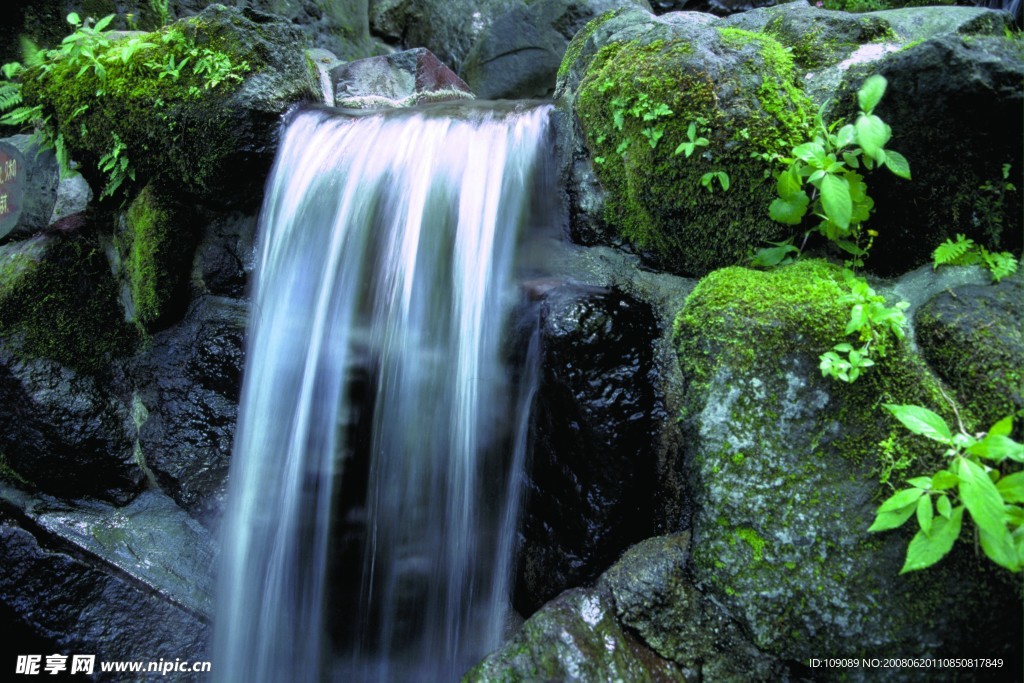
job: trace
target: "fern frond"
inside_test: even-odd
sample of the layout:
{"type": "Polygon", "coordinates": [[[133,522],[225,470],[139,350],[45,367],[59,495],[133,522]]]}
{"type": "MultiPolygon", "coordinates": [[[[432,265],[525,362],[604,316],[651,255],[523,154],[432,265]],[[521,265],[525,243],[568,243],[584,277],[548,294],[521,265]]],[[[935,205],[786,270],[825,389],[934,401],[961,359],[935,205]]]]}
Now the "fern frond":
{"type": "Polygon", "coordinates": [[[0,83],[0,111],[5,111],[22,103],[21,84],[9,81],[4,81],[0,83]]]}
{"type": "Polygon", "coordinates": [[[958,234],[955,242],[948,239],[933,251],[933,268],[943,265],[969,265],[978,262],[977,256],[972,252],[975,242],[971,239],[966,237],[962,234],[958,234]]]}
{"type": "Polygon", "coordinates": [[[990,271],[993,281],[998,282],[1003,278],[1013,274],[1018,270],[1018,262],[1011,252],[989,252],[982,247],[982,258],[986,266],[990,271]]]}

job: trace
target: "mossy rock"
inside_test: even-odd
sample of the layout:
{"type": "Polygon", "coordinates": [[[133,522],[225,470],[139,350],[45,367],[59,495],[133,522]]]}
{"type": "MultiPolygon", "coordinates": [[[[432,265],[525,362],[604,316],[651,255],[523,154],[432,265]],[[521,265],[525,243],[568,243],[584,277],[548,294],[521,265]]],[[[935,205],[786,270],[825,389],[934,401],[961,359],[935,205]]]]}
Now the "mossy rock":
{"type": "Polygon", "coordinates": [[[280,116],[293,102],[314,97],[318,89],[304,57],[304,38],[298,29],[266,14],[214,5],[194,17],[177,22],[154,33],[119,37],[97,55],[105,74],[62,58],[28,71],[22,92],[28,105],[42,105],[55,138],[59,136],[94,187],[113,189],[109,175],[96,169],[101,162],[112,160],[118,168],[123,162],[141,183],[151,178],[214,202],[229,203],[240,193],[251,195],[261,188],[274,153],[280,116]],[[215,83],[195,67],[218,62],[231,65],[233,71],[215,83]],[[149,44],[122,62],[120,51],[133,39],[149,44]],[[178,65],[187,56],[188,60],[175,77],[168,69],[152,68],[147,64],[166,65],[172,58],[178,65]]]}
{"type": "Polygon", "coordinates": [[[581,61],[587,64],[571,102],[598,180],[606,192],[602,217],[617,233],[661,267],[680,274],[699,275],[744,259],[753,248],[784,235],[788,229],[769,220],[768,209],[774,187],[765,157],[785,153],[808,137],[814,109],[800,88],[790,53],[771,37],[728,27],[712,28],[702,15],[669,15],[669,20],[634,11],[597,19],[600,23],[587,40],[605,40],[593,55],[585,42],[575,58],[576,64],[565,69],[565,81],[572,81],[581,61]],[[691,139],[706,139],[688,158],[679,146],[691,139]],[[718,175],[708,183],[706,174],[725,173],[725,184],[718,175]]]}
{"type": "MultiPolygon", "coordinates": [[[[850,308],[838,301],[847,289],[837,268],[821,261],[804,261],[768,272],[731,268],[715,271],[696,286],[676,320],[679,359],[689,392],[681,423],[687,440],[694,505],[692,565],[695,582],[748,628],[758,648],[782,658],[803,661],[825,651],[836,657],[885,656],[897,651],[914,657],[966,655],[981,648],[1019,662],[1021,619],[1018,596],[998,570],[975,558],[969,543],[961,543],[937,567],[900,576],[911,528],[877,534],[867,532],[879,503],[892,492],[878,481],[885,472],[898,488],[897,461],[902,461],[904,476],[933,472],[943,453],[909,432],[878,407],[882,402],[924,405],[954,420],[936,379],[906,342],[895,347],[852,385],[821,377],[817,357],[842,339],[850,308]]],[[[891,678],[914,674],[905,670],[883,674],[891,678]]],[[[960,407],[960,415],[973,426],[968,409],[960,407]]]]}
{"type": "Polygon", "coordinates": [[[1024,385],[1024,332],[1020,323],[1024,317],[1024,284],[1019,276],[991,285],[969,285],[939,293],[920,308],[915,317],[917,340],[923,355],[935,372],[955,390],[958,398],[965,403],[978,418],[980,429],[987,429],[1000,419],[1023,410],[1022,389],[1024,385]]]}
{"type": "Polygon", "coordinates": [[[125,323],[110,268],[95,235],[80,231],[67,234],[46,235],[0,247],[0,336],[7,347],[24,357],[52,359],[77,371],[95,373],[107,368],[112,359],[126,355],[133,349],[137,339],[135,331],[125,323]]]}
{"type": "Polygon", "coordinates": [[[515,635],[466,674],[462,683],[511,683],[519,681],[570,681],[582,683],[590,681],[622,681],[681,682],[687,680],[676,665],[660,658],[617,621],[614,602],[609,591],[605,589],[573,589],[565,592],[527,620],[515,635]]]}
{"type": "Polygon", "coordinates": [[[183,206],[151,184],[142,190],[130,205],[124,215],[121,228],[115,238],[118,243],[123,271],[132,304],[132,319],[143,327],[154,329],[178,318],[184,311],[188,301],[190,270],[196,239],[183,206]]]}

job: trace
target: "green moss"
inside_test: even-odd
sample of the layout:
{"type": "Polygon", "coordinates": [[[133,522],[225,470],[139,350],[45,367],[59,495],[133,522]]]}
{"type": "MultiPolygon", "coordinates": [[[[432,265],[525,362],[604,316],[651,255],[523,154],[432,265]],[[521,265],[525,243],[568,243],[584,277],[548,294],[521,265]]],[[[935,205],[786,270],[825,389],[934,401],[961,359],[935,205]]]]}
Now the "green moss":
{"type": "Polygon", "coordinates": [[[143,326],[152,326],[173,310],[187,284],[188,267],[195,241],[187,227],[188,222],[179,218],[180,209],[151,186],[147,186],[133,201],[126,213],[125,228],[118,241],[131,293],[135,320],[143,326]]]}
{"type": "Polygon", "coordinates": [[[579,31],[575,35],[568,45],[557,73],[557,78],[560,79],[567,75],[572,67],[581,55],[587,41],[598,28],[626,10],[626,8],[622,7],[605,12],[590,21],[579,31]]]}
{"type": "Polygon", "coordinates": [[[749,527],[742,527],[735,530],[735,535],[749,546],[752,552],[754,562],[761,562],[764,556],[765,540],[753,529],[749,527]]]}
{"type": "MultiPolygon", "coordinates": [[[[106,68],[102,79],[92,67],[81,71],[79,62],[62,59],[51,61],[43,73],[38,67],[27,74],[23,88],[26,104],[43,106],[54,138],[61,135],[64,144],[83,165],[83,172],[92,174],[101,159],[121,144],[120,156],[129,160],[131,169],[146,176],[163,178],[171,185],[197,191],[205,190],[216,175],[222,172],[228,154],[235,148],[235,115],[228,103],[241,78],[230,78],[211,88],[206,75],[193,70],[200,58],[227,59],[237,74],[262,63],[252,49],[240,44],[227,31],[204,35],[199,19],[182,21],[140,38],[152,46],[136,52],[127,63],[114,56],[128,38],[115,41],[96,55],[106,68]],[[179,63],[188,56],[190,61],[174,76],[144,65],[165,65],[170,60],[179,63]]],[[[108,178],[91,178],[102,187],[108,178]]]]}
{"type": "Polygon", "coordinates": [[[625,238],[670,270],[686,274],[700,274],[745,258],[750,247],[780,236],[783,230],[767,218],[773,183],[767,176],[765,158],[786,153],[807,136],[814,109],[797,85],[791,57],[780,44],[767,36],[729,29],[721,31],[721,49],[739,54],[740,69],[729,73],[709,73],[689,42],[683,39],[613,43],[602,48],[589,65],[574,102],[600,182],[607,192],[603,218],[625,238]],[[697,125],[697,135],[710,141],[689,158],[673,152],[687,139],[690,123],[697,125]],[[710,192],[699,181],[704,174],[721,171],[729,175],[730,190],[710,192]],[[672,115],[650,121],[634,113],[665,104],[672,115]],[[663,136],[652,147],[647,130],[657,129],[663,136]],[[736,92],[755,92],[754,100],[742,99],[736,92]],[[720,97],[729,97],[727,110],[720,105],[720,97]]]}
{"type": "Polygon", "coordinates": [[[6,284],[0,288],[0,334],[9,340],[16,351],[24,356],[48,358],[83,372],[96,372],[107,366],[111,359],[129,353],[137,339],[134,331],[125,322],[118,303],[117,290],[109,266],[93,236],[77,235],[56,240],[48,249],[45,257],[26,264],[23,260],[15,266],[20,272],[17,277],[0,277],[6,284]]]}

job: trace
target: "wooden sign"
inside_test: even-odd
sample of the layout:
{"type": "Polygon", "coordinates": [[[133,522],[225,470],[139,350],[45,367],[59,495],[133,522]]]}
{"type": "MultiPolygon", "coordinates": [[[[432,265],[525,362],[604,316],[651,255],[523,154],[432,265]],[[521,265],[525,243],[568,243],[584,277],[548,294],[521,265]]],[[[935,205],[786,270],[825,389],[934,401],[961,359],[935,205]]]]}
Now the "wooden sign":
{"type": "Polygon", "coordinates": [[[0,142],[0,238],[6,236],[17,224],[21,214],[24,203],[26,186],[25,177],[27,170],[23,155],[15,146],[5,142],[0,142]]]}

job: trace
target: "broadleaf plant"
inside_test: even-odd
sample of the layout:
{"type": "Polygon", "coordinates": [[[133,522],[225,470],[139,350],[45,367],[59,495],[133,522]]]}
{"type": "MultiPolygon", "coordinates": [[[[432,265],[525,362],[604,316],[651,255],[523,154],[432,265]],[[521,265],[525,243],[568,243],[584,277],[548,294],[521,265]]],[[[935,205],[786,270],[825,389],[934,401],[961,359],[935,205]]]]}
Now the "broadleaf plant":
{"type": "Polygon", "coordinates": [[[880,505],[869,531],[878,532],[900,527],[912,517],[918,522],[918,530],[909,545],[901,573],[923,569],[936,563],[949,553],[962,532],[965,513],[973,523],[978,544],[991,561],[1013,572],[1021,572],[1024,566],[1024,472],[1019,469],[1024,462],[1024,446],[1011,438],[1013,416],[998,421],[984,434],[969,434],[961,427],[955,434],[941,416],[921,406],[883,404],[909,431],[947,446],[947,466],[928,477],[915,477],[908,480],[909,487],[896,492],[880,505]]]}

